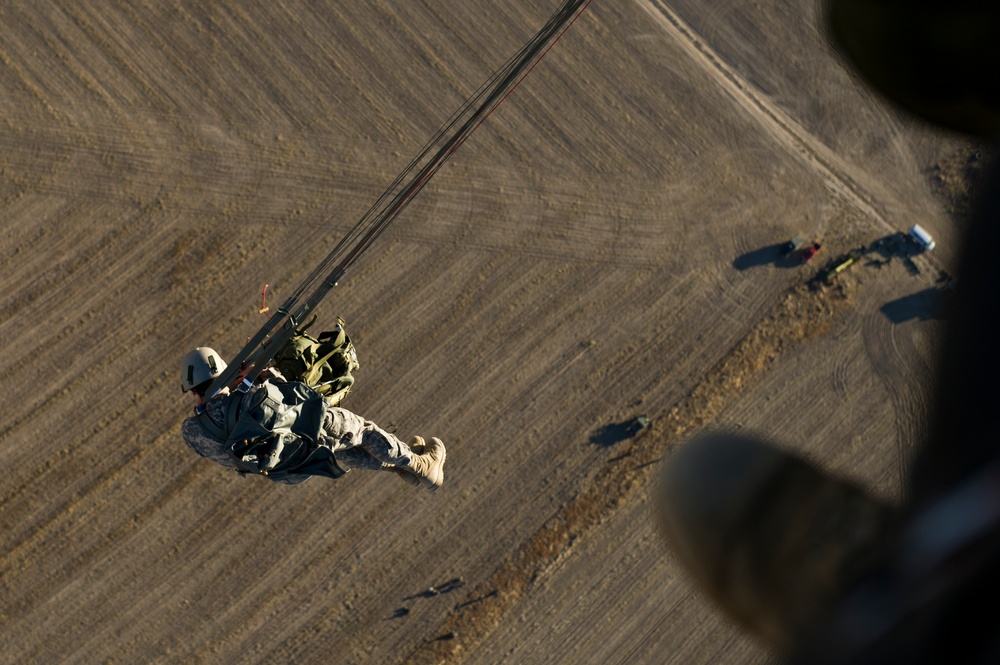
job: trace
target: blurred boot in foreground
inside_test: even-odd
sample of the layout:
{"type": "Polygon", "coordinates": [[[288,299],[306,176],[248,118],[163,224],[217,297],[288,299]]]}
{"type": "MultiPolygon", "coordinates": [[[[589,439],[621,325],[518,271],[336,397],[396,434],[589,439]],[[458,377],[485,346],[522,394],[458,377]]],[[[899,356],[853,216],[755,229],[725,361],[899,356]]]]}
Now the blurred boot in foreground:
{"type": "Polygon", "coordinates": [[[855,485],[830,476],[802,460],[765,443],[733,434],[715,433],[702,436],[686,444],[666,462],[655,490],[657,514],[664,534],[674,553],[702,590],[731,617],[778,651],[787,652],[857,580],[877,565],[892,535],[898,512],[890,505],[874,498],[855,485]]]}

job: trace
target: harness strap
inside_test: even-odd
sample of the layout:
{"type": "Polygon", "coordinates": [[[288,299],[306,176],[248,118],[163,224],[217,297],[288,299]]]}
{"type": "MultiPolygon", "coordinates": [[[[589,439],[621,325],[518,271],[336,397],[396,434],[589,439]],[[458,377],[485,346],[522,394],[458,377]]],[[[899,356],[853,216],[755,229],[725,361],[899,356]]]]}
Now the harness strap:
{"type": "Polygon", "coordinates": [[[244,393],[237,392],[227,397],[230,401],[226,408],[227,422],[225,428],[219,425],[208,416],[206,406],[206,402],[202,402],[195,410],[197,420],[205,432],[210,436],[220,441],[225,442],[234,428],[240,411],[237,407],[236,403],[242,399],[244,393]]]}
{"type": "Polygon", "coordinates": [[[206,411],[202,411],[196,414],[198,422],[208,435],[221,441],[225,441],[228,437],[228,432],[210,419],[206,411]]]}

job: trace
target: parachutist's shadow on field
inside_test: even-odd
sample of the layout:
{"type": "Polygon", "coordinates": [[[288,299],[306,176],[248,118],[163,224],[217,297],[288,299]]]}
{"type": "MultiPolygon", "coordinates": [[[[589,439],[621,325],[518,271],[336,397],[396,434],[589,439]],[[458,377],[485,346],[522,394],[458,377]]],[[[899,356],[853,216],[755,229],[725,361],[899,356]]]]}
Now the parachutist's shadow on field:
{"type": "Polygon", "coordinates": [[[787,253],[786,248],[787,243],[781,243],[757,249],[742,255],[733,260],[732,264],[735,269],[741,271],[760,266],[770,264],[780,268],[790,268],[801,265],[802,261],[797,252],[787,253]]]}
{"type": "Polygon", "coordinates": [[[947,290],[936,287],[931,287],[887,303],[881,307],[880,311],[896,325],[912,319],[917,319],[922,321],[931,320],[939,320],[945,318],[946,308],[947,290]]]}
{"type": "MultiPolygon", "coordinates": [[[[410,601],[422,598],[431,598],[452,592],[464,586],[465,580],[461,577],[457,577],[438,585],[429,587],[421,592],[403,598],[403,601],[410,601]]],[[[402,618],[409,615],[410,610],[407,606],[403,606],[394,610],[393,614],[385,618],[385,620],[392,620],[402,618]]]]}
{"type": "Polygon", "coordinates": [[[413,600],[419,598],[429,598],[452,592],[464,586],[465,582],[462,577],[458,577],[436,586],[432,586],[423,591],[404,598],[403,601],[413,600]]]}
{"type": "Polygon", "coordinates": [[[597,430],[590,438],[590,443],[594,444],[601,447],[610,447],[622,441],[632,438],[649,427],[651,423],[646,416],[639,416],[622,422],[606,425],[597,430]]]}

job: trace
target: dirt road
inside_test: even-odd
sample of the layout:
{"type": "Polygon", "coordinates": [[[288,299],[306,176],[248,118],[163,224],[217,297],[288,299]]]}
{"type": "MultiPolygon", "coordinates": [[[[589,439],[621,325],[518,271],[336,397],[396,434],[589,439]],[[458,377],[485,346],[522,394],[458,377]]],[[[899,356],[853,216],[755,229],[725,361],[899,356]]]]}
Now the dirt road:
{"type": "Polygon", "coordinates": [[[323,303],[323,318],[345,317],[363,364],[346,406],[402,434],[441,435],[449,447],[446,486],[433,496],[376,473],[286,487],[229,473],[185,449],[178,430],[191,405],[178,389],[177,362],[189,348],[206,343],[231,356],[260,323],[257,307],[264,283],[277,301],[300,282],[467,95],[541,26],[557,3],[505,2],[222,2],[9,3],[0,8],[0,227],[2,379],[0,514],[0,662],[603,663],[765,663],[771,656],[715,613],[686,581],[649,520],[646,489],[657,460],[701,427],[723,424],[760,431],[889,497],[899,496],[907,456],[921,435],[939,322],[907,297],[934,287],[939,269],[952,270],[958,231],[927,183],[933,168],[969,149],[886,108],[846,73],[818,33],[813,1],[769,7],[730,0],[598,0],[323,303]],[[781,265],[767,250],[799,232],[825,243],[817,262],[914,224],[930,229],[939,248],[911,264],[862,262],[834,288],[815,293],[802,286],[819,266],[781,265]],[[634,440],[613,435],[640,413],[654,425],[634,440]]]}

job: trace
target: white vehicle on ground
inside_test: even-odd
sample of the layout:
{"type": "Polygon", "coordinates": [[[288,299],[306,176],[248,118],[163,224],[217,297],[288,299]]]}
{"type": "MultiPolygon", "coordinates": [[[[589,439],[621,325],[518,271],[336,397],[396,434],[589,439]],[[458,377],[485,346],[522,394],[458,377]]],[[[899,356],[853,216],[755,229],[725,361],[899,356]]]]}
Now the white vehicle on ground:
{"type": "Polygon", "coordinates": [[[933,250],[936,244],[931,235],[919,225],[915,225],[910,228],[909,233],[910,236],[923,250],[928,251],[933,250]]]}

